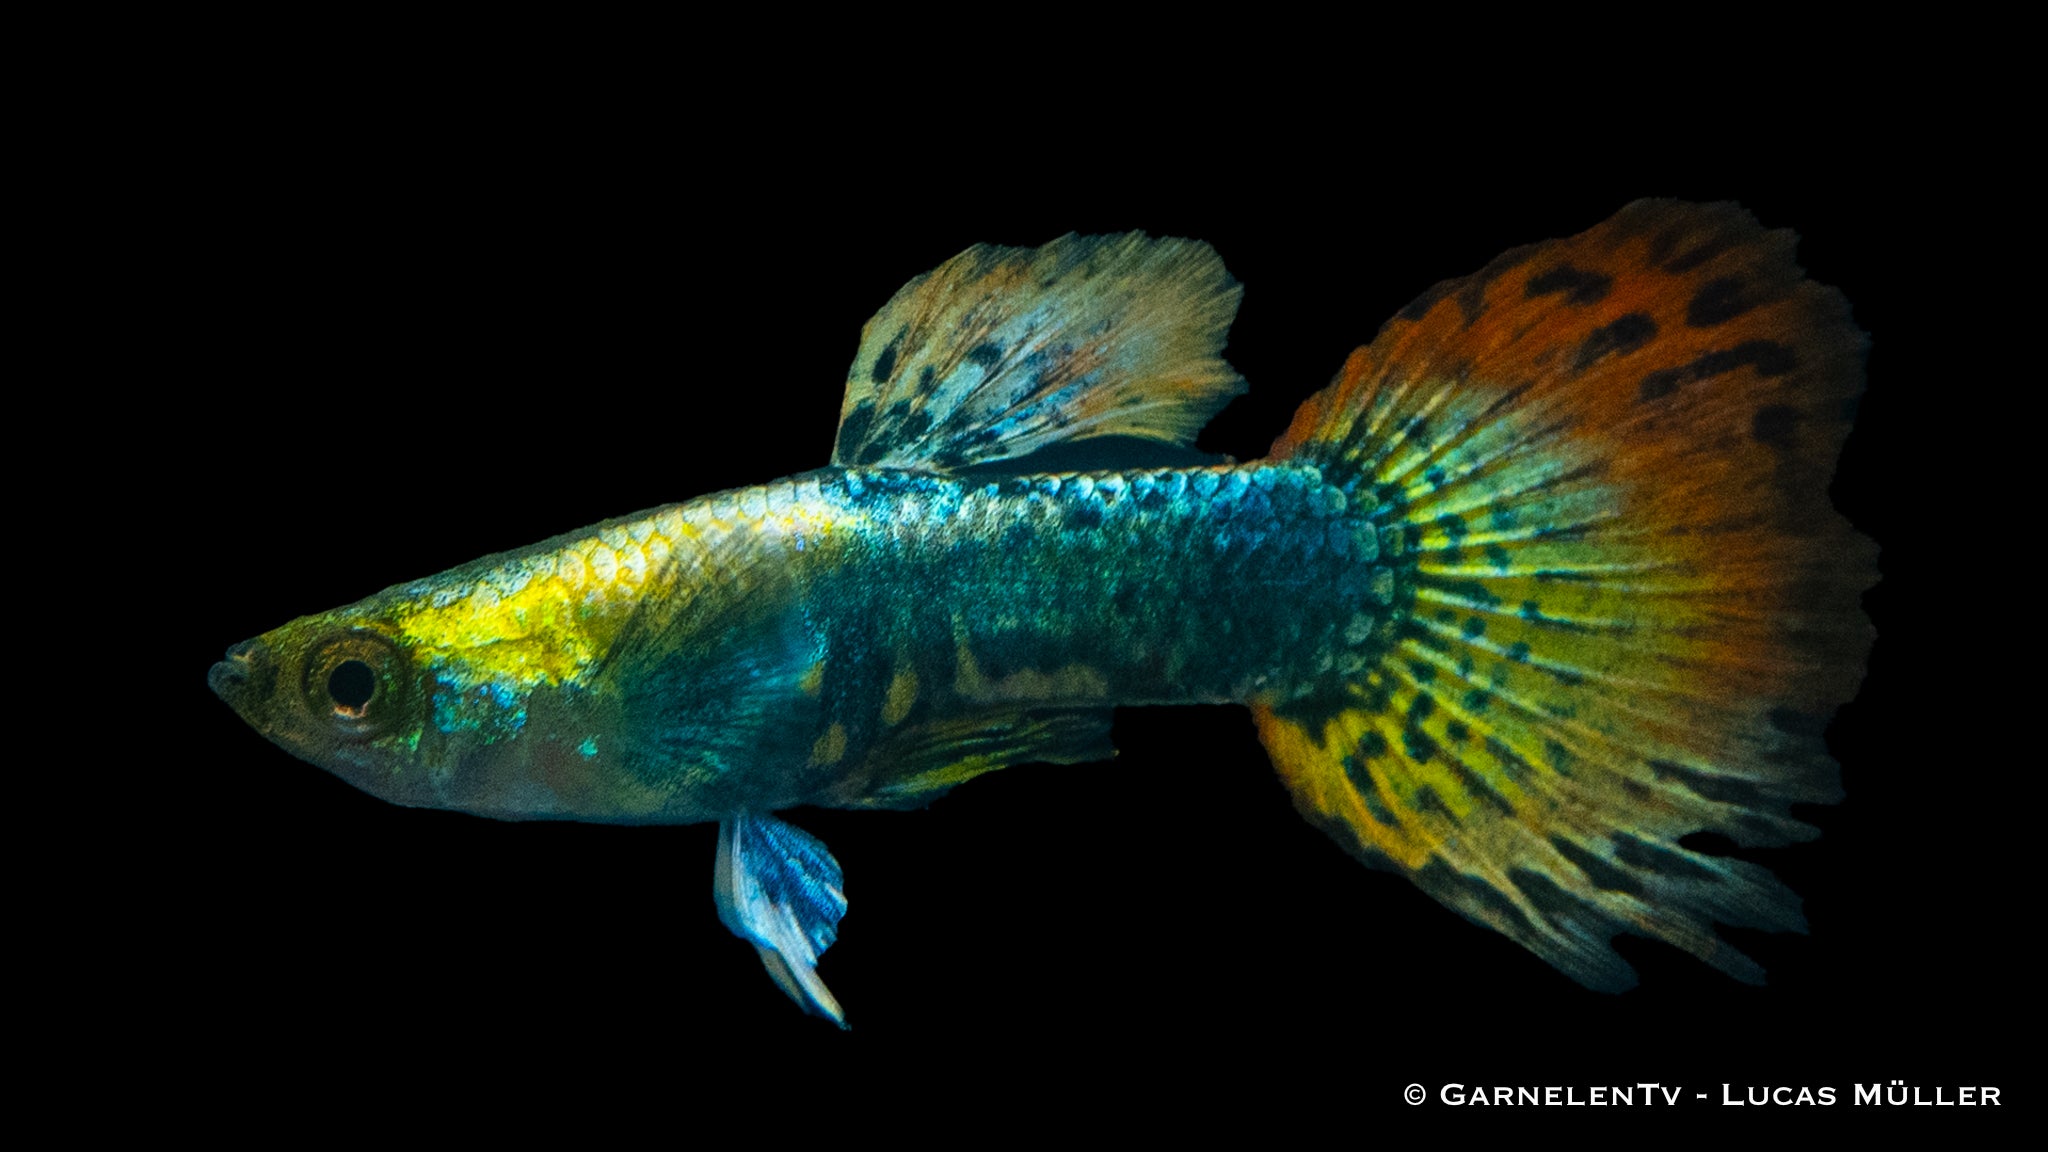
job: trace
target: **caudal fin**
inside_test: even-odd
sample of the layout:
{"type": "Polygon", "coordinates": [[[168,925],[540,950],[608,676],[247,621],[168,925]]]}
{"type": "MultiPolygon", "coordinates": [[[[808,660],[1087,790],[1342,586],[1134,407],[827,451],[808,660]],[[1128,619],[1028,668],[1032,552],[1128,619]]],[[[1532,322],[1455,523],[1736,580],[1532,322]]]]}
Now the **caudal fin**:
{"type": "Polygon", "coordinates": [[[1641,200],[1585,234],[1509,252],[1473,276],[1437,285],[1400,314],[1298,413],[1273,456],[1314,463],[1376,509],[1381,559],[1393,569],[1393,611],[1371,641],[1372,660],[1349,682],[1298,702],[1254,707],[1261,735],[1299,807],[1364,859],[1401,869],[1438,900],[1512,937],[1588,986],[1619,991],[1635,974],[1609,943],[1621,931],[1667,940],[1741,980],[1760,981],[1761,968],[1715,935],[1714,923],[1785,931],[1804,928],[1797,898],[1762,867],[1681,847],[1681,836],[1711,830],[1749,847],[1811,837],[1789,805],[1838,799],[1838,773],[1821,740],[1828,718],[1859,684],[1871,636],[1858,596],[1874,580],[1875,548],[1832,510],[1825,493],[1860,390],[1864,342],[1840,293],[1804,280],[1789,231],[1765,231],[1740,207],[1641,200]]]}

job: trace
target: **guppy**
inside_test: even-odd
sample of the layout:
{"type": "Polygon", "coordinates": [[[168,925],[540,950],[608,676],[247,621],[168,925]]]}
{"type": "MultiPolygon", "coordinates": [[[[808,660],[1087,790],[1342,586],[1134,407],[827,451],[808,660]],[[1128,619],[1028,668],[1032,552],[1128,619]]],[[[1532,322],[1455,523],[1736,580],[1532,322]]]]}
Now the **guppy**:
{"type": "Polygon", "coordinates": [[[1147,440],[1183,448],[1244,385],[1220,354],[1241,292],[1206,244],[1138,235],[1063,238],[1036,250],[976,246],[905,286],[868,324],[849,375],[832,463],[816,471],[615,520],[386,591],[235,645],[209,675],[213,690],[276,744],[389,801],[501,818],[720,824],[714,888],[720,914],[796,1002],[843,1025],[841,1008],[814,971],[846,908],[839,868],[825,845],[776,815],[794,807],[919,808],[971,777],[1014,763],[1103,760],[1116,705],[1242,702],[1301,812],[1366,862],[1399,870],[1444,904],[1511,937],[1587,986],[1618,991],[1634,979],[1610,940],[1623,931],[1665,940],[1744,981],[1763,975],[1712,926],[1803,929],[1797,898],[1763,868],[1680,845],[1695,830],[1763,846],[1810,837],[1789,806],[1840,796],[1820,732],[1859,681],[1871,634],[1857,601],[1874,572],[1873,548],[1831,509],[1824,494],[1860,385],[1864,340],[1839,293],[1804,280],[1789,232],[1767,232],[1739,207],[1641,200],[1583,235],[1510,251],[1476,274],[1433,287],[1383,327],[1257,462],[1073,472],[1034,466],[1066,445],[1147,440]]]}

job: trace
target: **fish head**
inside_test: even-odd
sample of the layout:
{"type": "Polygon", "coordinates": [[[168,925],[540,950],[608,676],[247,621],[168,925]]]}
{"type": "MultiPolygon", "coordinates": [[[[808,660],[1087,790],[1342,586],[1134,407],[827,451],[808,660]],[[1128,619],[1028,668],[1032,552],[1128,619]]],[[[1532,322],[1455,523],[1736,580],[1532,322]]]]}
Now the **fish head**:
{"type": "Polygon", "coordinates": [[[301,619],[234,646],[209,670],[209,687],[254,728],[297,757],[325,768],[357,787],[392,802],[410,806],[437,805],[419,744],[431,709],[418,662],[394,630],[371,618],[344,611],[301,619]]]}
{"type": "MultiPolygon", "coordinates": [[[[667,775],[649,781],[644,744],[626,738],[624,693],[615,684],[591,682],[591,634],[574,629],[542,630],[523,627],[515,614],[476,612],[473,575],[464,572],[390,589],[353,606],[302,618],[232,647],[209,671],[209,685],[244,721],[282,749],[389,803],[450,810],[501,819],[568,819],[634,823],[712,820],[736,804],[721,791],[716,750],[665,748],[667,775]]],[[[673,735],[687,746],[694,729],[673,735]]]]}

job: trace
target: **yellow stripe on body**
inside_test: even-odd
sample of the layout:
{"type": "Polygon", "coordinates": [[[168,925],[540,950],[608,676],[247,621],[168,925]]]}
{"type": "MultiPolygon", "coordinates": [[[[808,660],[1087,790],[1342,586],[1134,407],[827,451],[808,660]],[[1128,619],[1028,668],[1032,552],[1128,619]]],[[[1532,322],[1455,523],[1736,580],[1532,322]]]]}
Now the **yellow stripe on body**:
{"type": "Polygon", "coordinates": [[[648,594],[684,595],[707,580],[724,578],[702,571],[720,556],[748,548],[767,552],[816,551],[865,519],[817,498],[815,482],[725,492],[602,526],[593,535],[550,541],[529,551],[464,568],[399,590],[412,599],[409,607],[395,614],[405,642],[417,649],[459,659],[475,677],[518,689],[577,682],[604,656],[648,594]]]}

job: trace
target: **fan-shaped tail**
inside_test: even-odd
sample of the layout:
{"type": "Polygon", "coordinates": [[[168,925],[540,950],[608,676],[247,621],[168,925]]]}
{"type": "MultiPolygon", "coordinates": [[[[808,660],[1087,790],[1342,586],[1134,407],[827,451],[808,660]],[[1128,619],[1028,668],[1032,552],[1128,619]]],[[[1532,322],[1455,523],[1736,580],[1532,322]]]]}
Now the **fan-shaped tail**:
{"type": "Polygon", "coordinates": [[[1587,985],[1618,991],[1635,978],[1608,942],[1619,931],[1666,939],[1742,980],[1760,980],[1761,968],[1717,937],[1712,924],[1800,930],[1798,900],[1763,868],[1681,847],[1688,832],[1715,831],[1749,846],[1810,837],[1789,805],[1838,799],[1837,771],[1821,739],[1831,713],[1859,684],[1871,636],[1858,596],[1874,579],[1875,548],[1831,509],[1825,492],[1860,388],[1864,342],[1840,293],[1804,280],[1789,232],[1764,230],[1738,206],[1641,201],[1581,236],[1511,251],[1475,275],[1438,285],[1399,315],[1298,413],[1273,455],[1312,463],[1378,509],[1381,563],[1394,567],[1396,613],[1382,628],[1376,661],[1339,690],[1255,710],[1262,737],[1301,809],[1368,862],[1390,864],[1467,917],[1504,932],[1587,985]]]}

